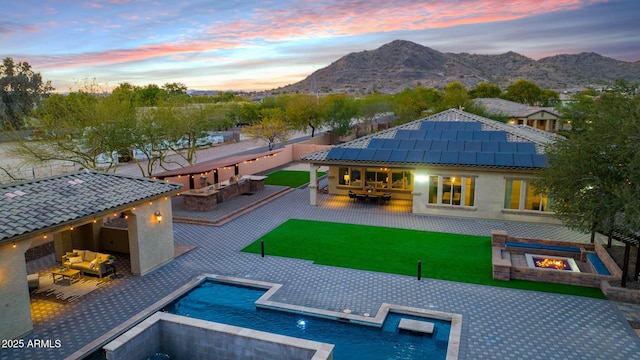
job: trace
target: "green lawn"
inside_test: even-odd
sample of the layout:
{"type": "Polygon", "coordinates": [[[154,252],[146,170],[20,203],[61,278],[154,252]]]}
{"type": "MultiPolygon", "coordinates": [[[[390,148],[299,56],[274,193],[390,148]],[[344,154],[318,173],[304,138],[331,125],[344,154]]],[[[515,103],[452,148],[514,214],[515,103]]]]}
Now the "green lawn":
{"type": "MultiPolygon", "coordinates": [[[[267,175],[267,177],[265,180],[265,184],[270,185],[286,186],[296,188],[310,182],[310,173],[307,171],[280,170],[273,173],[267,175]]],[[[318,177],[322,176],[326,174],[325,172],[318,172],[318,177]]]]}
{"type": "Polygon", "coordinates": [[[318,264],[357,269],[413,276],[417,276],[417,262],[422,261],[422,277],[460,282],[574,295],[598,298],[605,298],[599,289],[575,286],[517,280],[505,281],[492,280],[491,250],[490,237],[485,237],[370,226],[291,219],[245,248],[244,252],[261,253],[260,243],[264,240],[265,254],[270,255],[311,260],[318,264]]]}

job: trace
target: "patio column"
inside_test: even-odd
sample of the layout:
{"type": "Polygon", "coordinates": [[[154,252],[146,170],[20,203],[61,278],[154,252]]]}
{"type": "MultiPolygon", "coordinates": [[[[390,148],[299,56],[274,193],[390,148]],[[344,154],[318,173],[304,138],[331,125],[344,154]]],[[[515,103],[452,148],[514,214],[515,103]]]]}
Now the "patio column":
{"type": "Polygon", "coordinates": [[[310,205],[317,206],[317,193],[318,183],[317,172],[319,168],[319,166],[318,165],[310,164],[310,182],[308,188],[309,186],[310,196],[310,205]]]}
{"type": "Polygon", "coordinates": [[[172,211],[170,198],[164,199],[164,198],[139,206],[132,210],[129,219],[129,231],[128,229],[131,267],[131,272],[136,275],[143,275],[167,263],[173,259],[174,253],[174,248],[172,222],[172,211]],[[159,222],[156,215],[156,211],[161,217],[159,222]]]}
{"type": "Polygon", "coordinates": [[[0,319],[2,319],[2,326],[0,326],[0,339],[8,340],[22,337],[33,330],[29,293],[27,283],[27,273],[25,257],[25,253],[29,248],[31,244],[31,240],[25,240],[21,241],[4,243],[0,245],[0,319]]]}

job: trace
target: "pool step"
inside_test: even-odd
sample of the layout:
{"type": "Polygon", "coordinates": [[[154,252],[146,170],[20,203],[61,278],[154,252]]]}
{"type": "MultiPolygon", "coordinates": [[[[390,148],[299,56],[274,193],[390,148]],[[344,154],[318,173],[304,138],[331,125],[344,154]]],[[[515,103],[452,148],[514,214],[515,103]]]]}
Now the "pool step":
{"type": "Polygon", "coordinates": [[[403,318],[399,321],[398,328],[404,330],[421,333],[432,335],[433,334],[434,328],[434,323],[422,321],[419,321],[403,318]]]}

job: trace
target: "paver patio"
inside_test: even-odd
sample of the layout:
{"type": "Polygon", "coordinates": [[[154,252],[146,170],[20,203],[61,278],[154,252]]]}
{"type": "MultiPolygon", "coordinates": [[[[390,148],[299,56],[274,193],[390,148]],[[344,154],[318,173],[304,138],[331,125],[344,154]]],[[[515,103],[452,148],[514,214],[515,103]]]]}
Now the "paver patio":
{"type": "MultiPolygon", "coordinates": [[[[583,241],[589,237],[558,226],[421,216],[387,210],[381,206],[349,206],[345,196],[345,206],[322,206],[338,200],[319,193],[321,206],[310,207],[308,190],[298,189],[276,199],[220,227],[183,224],[174,224],[175,243],[197,246],[168,264],[142,277],[128,276],[115,280],[110,286],[92,292],[78,301],[64,305],[60,316],[34,323],[34,332],[25,339],[61,340],[60,348],[2,349],[0,359],[59,359],[67,357],[200,274],[211,273],[285,284],[272,300],[336,311],[351,309],[354,314],[375,313],[383,302],[462,314],[463,324],[459,359],[513,359],[536,358],[598,359],[640,359],[640,340],[615,303],[603,300],[458,283],[428,279],[428,262],[423,265],[423,280],[412,277],[315,265],[309,261],[241,253],[241,249],[290,218],[296,218],[458,233],[488,236],[493,229],[502,229],[513,235],[583,241]]],[[[29,272],[38,271],[38,261],[28,263],[29,272]]],[[[353,252],[368,251],[354,247],[353,252]]]]}

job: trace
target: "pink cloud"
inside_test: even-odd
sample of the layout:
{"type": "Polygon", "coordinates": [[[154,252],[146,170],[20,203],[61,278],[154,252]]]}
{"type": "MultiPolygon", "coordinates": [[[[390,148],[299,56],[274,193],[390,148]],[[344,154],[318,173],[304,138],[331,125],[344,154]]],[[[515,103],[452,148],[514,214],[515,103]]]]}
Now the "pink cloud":
{"type": "MultiPolygon", "coordinates": [[[[552,12],[576,9],[588,3],[607,1],[605,0],[542,0],[535,2],[528,0],[472,0],[454,3],[444,0],[428,1],[404,1],[389,3],[385,1],[369,1],[348,0],[337,3],[318,1],[283,7],[279,9],[257,8],[247,14],[249,18],[214,22],[208,25],[207,39],[145,45],[132,49],[118,49],[56,57],[43,62],[43,67],[54,69],[117,64],[167,57],[189,58],[185,54],[206,53],[222,49],[232,49],[240,46],[247,41],[260,40],[275,42],[296,38],[347,36],[371,33],[448,27],[467,24],[506,21],[552,12]]],[[[103,28],[121,26],[104,20],[87,19],[88,23],[101,24],[103,28]]],[[[136,15],[122,13],[121,17],[136,20],[136,15]]],[[[110,0],[111,4],[124,4],[128,0],[110,0]]],[[[103,7],[102,3],[92,3],[91,6],[103,7]]]]}
{"type": "Polygon", "coordinates": [[[508,1],[498,0],[474,0],[455,3],[442,0],[438,1],[403,2],[394,6],[387,3],[353,1],[325,4],[321,2],[306,6],[292,6],[274,10],[267,8],[256,8],[250,19],[230,22],[212,24],[209,33],[218,36],[240,36],[246,39],[265,39],[273,41],[280,41],[299,36],[310,36],[314,37],[335,35],[348,36],[369,33],[373,30],[383,32],[406,30],[419,30],[429,28],[441,28],[467,24],[506,21],[558,11],[574,10],[590,3],[608,1],[604,0],[543,0],[539,1],[521,0],[508,1]]]}

